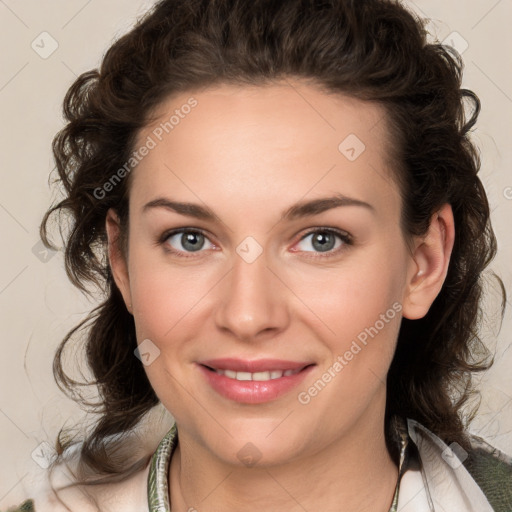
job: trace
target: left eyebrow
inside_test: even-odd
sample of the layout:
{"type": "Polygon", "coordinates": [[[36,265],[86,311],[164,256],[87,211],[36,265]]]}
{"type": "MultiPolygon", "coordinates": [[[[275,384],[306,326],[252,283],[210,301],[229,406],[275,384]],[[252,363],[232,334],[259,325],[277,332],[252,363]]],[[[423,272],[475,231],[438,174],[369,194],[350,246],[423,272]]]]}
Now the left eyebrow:
{"type": "Polygon", "coordinates": [[[335,208],[349,206],[356,206],[363,207],[376,214],[375,208],[370,204],[361,200],[353,198],[340,194],[333,195],[334,196],[305,201],[294,204],[282,213],[281,220],[294,220],[300,218],[316,215],[335,208]]]}
{"type": "MultiPolygon", "coordinates": [[[[329,197],[319,198],[312,200],[299,202],[286,209],[281,215],[281,220],[295,220],[301,218],[317,215],[334,208],[349,206],[356,206],[363,207],[376,214],[375,208],[370,204],[366,202],[340,194],[329,197]]],[[[217,218],[213,211],[207,207],[194,203],[173,201],[166,198],[157,198],[144,205],[143,212],[147,211],[154,208],[164,208],[185,216],[193,217],[198,219],[212,221],[217,218]]]]}

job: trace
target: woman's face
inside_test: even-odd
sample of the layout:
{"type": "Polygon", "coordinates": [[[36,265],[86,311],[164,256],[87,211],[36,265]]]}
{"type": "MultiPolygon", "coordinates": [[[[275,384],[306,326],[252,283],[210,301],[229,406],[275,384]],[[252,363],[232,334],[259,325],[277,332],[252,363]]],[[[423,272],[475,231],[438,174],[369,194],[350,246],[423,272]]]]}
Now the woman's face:
{"type": "Polygon", "coordinates": [[[388,157],[391,149],[383,110],[375,104],[331,95],[297,81],[257,87],[225,85],[175,97],[160,106],[158,120],[140,132],[136,148],[141,158],[131,177],[128,250],[126,271],[117,269],[117,281],[134,316],[146,372],[159,399],[174,416],[182,432],[226,462],[241,464],[251,459],[271,464],[313,454],[344,436],[360,435],[381,422],[385,404],[385,383],[411,281],[418,268],[406,246],[400,227],[400,198],[388,157]]]}

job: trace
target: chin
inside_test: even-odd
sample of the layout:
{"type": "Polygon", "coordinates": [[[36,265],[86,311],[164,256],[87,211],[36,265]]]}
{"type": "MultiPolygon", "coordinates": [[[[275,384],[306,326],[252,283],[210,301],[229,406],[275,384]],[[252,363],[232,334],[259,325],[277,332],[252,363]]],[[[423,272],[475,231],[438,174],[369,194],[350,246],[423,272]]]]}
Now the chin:
{"type": "Polygon", "coordinates": [[[219,429],[209,430],[205,434],[203,441],[218,458],[229,464],[244,467],[268,467],[285,463],[297,457],[303,450],[305,441],[303,429],[294,424],[292,429],[278,426],[282,419],[271,419],[257,421],[253,419],[239,420],[232,425],[228,422],[223,424],[222,434],[219,434],[219,429]]]}

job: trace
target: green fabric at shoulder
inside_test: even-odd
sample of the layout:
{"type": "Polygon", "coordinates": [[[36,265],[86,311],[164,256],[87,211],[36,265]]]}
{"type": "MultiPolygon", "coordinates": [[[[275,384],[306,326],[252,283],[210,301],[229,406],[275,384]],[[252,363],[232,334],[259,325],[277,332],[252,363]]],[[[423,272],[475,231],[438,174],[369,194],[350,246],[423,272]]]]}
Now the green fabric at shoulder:
{"type": "Polygon", "coordinates": [[[465,466],[484,493],[495,512],[512,512],[512,458],[492,446],[480,438],[473,436],[471,440],[472,448],[464,462],[465,466]]]}
{"type": "Polygon", "coordinates": [[[35,512],[35,510],[34,503],[32,499],[26,499],[22,504],[17,507],[12,508],[14,507],[9,508],[6,512],[35,512]]]}

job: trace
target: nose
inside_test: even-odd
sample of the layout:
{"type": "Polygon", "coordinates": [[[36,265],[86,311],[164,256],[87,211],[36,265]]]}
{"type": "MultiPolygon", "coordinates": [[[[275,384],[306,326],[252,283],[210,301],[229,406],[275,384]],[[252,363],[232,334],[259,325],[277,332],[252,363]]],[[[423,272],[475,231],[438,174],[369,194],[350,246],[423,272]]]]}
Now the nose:
{"type": "Polygon", "coordinates": [[[288,300],[291,293],[283,281],[278,269],[270,268],[264,251],[253,261],[247,260],[238,254],[234,255],[232,269],[219,285],[219,291],[221,295],[215,315],[216,324],[219,329],[231,333],[234,338],[248,342],[270,337],[286,329],[289,322],[288,300]]]}

